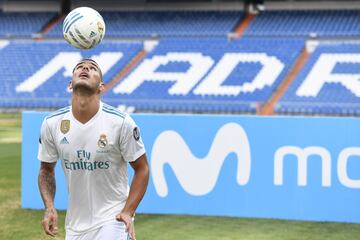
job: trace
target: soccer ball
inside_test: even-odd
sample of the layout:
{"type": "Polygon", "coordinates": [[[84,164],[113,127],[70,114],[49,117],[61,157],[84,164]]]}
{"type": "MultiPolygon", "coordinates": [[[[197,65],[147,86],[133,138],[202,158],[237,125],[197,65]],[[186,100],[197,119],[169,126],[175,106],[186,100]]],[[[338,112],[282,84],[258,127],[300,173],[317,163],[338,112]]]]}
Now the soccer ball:
{"type": "Polygon", "coordinates": [[[91,8],[87,7],[80,7],[71,11],[66,17],[63,23],[63,34],[66,41],[73,46],[80,49],[89,49],[94,47],[101,42],[105,34],[105,23],[101,15],[95,10],[91,8]]]}

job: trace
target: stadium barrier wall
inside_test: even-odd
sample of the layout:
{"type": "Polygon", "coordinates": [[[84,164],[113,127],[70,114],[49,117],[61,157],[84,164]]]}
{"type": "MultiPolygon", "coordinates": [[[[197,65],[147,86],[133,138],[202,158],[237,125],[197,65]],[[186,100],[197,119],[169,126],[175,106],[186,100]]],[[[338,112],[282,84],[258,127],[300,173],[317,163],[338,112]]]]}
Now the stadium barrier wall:
{"type": "MultiPolygon", "coordinates": [[[[360,222],[360,209],[358,203],[360,196],[360,149],[358,137],[360,133],[360,119],[354,118],[290,117],[270,117],[223,115],[180,115],[132,114],[133,117],[140,127],[143,140],[146,145],[151,174],[148,190],[137,211],[142,213],[185,214],[268,218],[321,221],[360,222]]],[[[23,112],[22,178],[22,208],[39,209],[43,207],[37,185],[39,162],[37,158],[38,140],[41,123],[47,113],[23,112]]],[[[58,209],[66,209],[67,203],[66,185],[60,164],[57,164],[56,172],[57,178],[57,190],[55,204],[58,209]]]]}

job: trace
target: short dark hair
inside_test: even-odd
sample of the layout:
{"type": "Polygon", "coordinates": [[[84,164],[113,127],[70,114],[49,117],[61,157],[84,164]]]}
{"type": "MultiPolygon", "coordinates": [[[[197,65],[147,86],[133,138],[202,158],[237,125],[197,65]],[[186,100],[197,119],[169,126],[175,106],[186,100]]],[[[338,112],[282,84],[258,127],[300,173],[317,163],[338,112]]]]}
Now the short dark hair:
{"type": "Polygon", "coordinates": [[[73,72],[74,72],[77,66],[82,63],[86,61],[90,61],[94,63],[97,67],[100,73],[100,78],[102,82],[103,80],[102,72],[100,67],[96,61],[90,58],[85,58],[81,60],[75,65],[74,69],[73,67],[73,72]]]}

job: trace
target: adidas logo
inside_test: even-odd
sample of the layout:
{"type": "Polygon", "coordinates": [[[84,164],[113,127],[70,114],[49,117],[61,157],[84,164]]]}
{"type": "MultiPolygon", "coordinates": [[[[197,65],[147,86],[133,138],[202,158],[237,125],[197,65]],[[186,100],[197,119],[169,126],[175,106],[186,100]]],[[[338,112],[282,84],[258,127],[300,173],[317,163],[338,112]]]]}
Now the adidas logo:
{"type": "Polygon", "coordinates": [[[60,142],[60,144],[69,144],[68,140],[67,140],[65,136],[60,142]]]}
{"type": "Polygon", "coordinates": [[[89,38],[90,36],[90,38],[95,36],[97,34],[93,31],[91,31],[89,38]]]}

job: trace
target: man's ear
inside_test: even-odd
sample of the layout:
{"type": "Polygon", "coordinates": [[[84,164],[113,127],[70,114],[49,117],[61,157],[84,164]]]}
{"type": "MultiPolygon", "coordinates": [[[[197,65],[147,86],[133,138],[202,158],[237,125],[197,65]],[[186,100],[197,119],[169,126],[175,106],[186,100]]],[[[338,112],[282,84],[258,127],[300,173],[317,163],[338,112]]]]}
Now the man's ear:
{"type": "Polygon", "coordinates": [[[99,93],[103,93],[105,90],[105,86],[103,82],[101,82],[98,89],[99,89],[99,93]]]}
{"type": "Polygon", "coordinates": [[[72,82],[73,81],[69,81],[68,85],[68,89],[71,90],[73,89],[72,82]]]}

